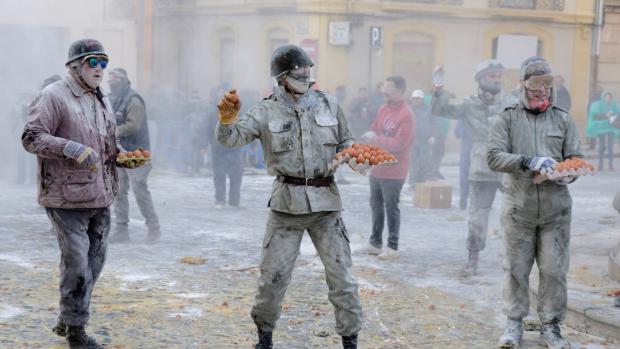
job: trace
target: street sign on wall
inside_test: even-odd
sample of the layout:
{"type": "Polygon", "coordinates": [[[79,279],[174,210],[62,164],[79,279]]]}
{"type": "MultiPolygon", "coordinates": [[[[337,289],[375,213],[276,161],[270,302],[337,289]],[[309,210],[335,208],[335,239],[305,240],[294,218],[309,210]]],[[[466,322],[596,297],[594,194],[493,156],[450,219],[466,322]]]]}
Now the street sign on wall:
{"type": "Polygon", "coordinates": [[[333,45],[350,45],[350,22],[346,21],[340,21],[338,22],[329,22],[329,43],[333,45]]]}
{"type": "Polygon", "coordinates": [[[383,27],[373,26],[371,27],[370,28],[370,46],[373,47],[382,47],[383,45],[383,27]]]}

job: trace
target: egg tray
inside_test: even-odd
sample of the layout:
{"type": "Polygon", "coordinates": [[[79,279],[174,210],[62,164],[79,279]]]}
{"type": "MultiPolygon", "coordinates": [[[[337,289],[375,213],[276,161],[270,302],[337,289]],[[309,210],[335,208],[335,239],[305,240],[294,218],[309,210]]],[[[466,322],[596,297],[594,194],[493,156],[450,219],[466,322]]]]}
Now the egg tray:
{"type": "Polygon", "coordinates": [[[145,158],[147,157],[126,157],[121,159],[117,158],[116,159],[116,163],[121,164],[127,163],[131,161],[142,161],[147,162],[151,161],[152,158],[151,157],[145,158]]]}
{"type": "Polygon", "coordinates": [[[586,166],[581,166],[583,167],[561,170],[553,170],[543,173],[537,174],[534,178],[534,183],[539,184],[547,180],[555,180],[566,177],[571,176],[583,176],[594,175],[595,171],[591,169],[586,166]]]}
{"type": "Polygon", "coordinates": [[[345,163],[354,171],[364,175],[374,167],[386,165],[393,165],[399,162],[396,160],[385,160],[375,165],[370,165],[369,161],[367,158],[364,163],[358,163],[356,159],[349,154],[345,154],[339,159],[333,159],[328,166],[329,171],[335,170],[339,166],[345,163]]]}

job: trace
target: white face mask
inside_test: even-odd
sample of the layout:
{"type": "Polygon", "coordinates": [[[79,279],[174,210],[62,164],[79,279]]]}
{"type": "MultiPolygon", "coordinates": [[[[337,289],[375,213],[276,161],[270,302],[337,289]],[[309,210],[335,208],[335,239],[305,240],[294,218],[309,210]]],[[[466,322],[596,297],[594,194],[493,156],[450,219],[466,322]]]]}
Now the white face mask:
{"type": "Polygon", "coordinates": [[[309,90],[310,84],[310,79],[306,79],[306,81],[301,81],[288,76],[285,77],[285,82],[288,87],[294,92],[299,94],[303,94],[305,93],[309,90]]]}

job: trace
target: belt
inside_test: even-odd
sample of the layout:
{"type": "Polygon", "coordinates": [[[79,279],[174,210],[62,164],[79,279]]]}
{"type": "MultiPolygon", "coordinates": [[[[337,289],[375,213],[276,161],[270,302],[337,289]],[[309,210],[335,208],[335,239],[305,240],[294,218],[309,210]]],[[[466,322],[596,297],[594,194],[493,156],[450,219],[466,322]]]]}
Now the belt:
{"type": "Polygon", "coordinates": [[[300,185],[318,187],[327,187],[331,185],[334,181],[334,176],[322,177],[318,177],[302,178],[286,176],[278,175],[277,179],[283,183],[296,185],[300,185]]]}

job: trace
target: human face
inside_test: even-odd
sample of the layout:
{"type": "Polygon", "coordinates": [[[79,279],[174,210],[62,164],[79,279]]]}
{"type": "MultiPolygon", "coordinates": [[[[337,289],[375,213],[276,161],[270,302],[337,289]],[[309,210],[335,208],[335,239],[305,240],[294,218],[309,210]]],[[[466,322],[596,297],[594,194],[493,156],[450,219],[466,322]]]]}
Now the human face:
{"type": "Polygon", "coordinates": [[[390,103],[391,102],[396,102],[402,100],[402,97],[403,91],[399,90],[395,85],[393,81],[391,81],[385,80],[382,89],[383,94],[385,98],[386,102],[390,103]]]}
{"type": "MultiPolygon", "coordinates": [[[[543,83],[530,82],[531,78],[525,82],[526,95],[528,100],[529,107],[535,110],[544,111],[549,107],[550,103],[549,99],[551,92],[551,87],[543,83]],[[531,87],[537,87],[536,89],[527,87],[528,85],[531,87]]],[[[553,81],[551,79],[551,84],[553,81]]]]}
{"type": "MultiPolygon", "coordinates": [[[[95,67],[92,67],[89,59],[84,59],[80,67],[80,74],[86,83],[89,87],[94,89],[98,87],[101,83],[103,78],[103,71],[102,64],[98,63],[95,67]]],[[[106,57],[98,56],[96,57],[88,57],[91,58],[97,58],[102,60],[106,57]]]]}
{"type": "Polygon", "coordinates": [[[610,103],[612,100],[612,95],[608,93],[607,93],[604,98],[604,99],[606,103],[610,103]]]}
{"type": "Polygon", "coordinates": [[[484,78],[488,80],[488,82],[493,84],[497,84],[501,85],[502,79],[502,73],[500,72],[493,71],[484,75],[484,78]]]}
{"type": "Polygon", "coordinates": [[[424,104],[424,100],[423,99],[418,97],[414,97],[413,99],[412,97],[412,105],[416,107],[422,106],[424,104]]]}

